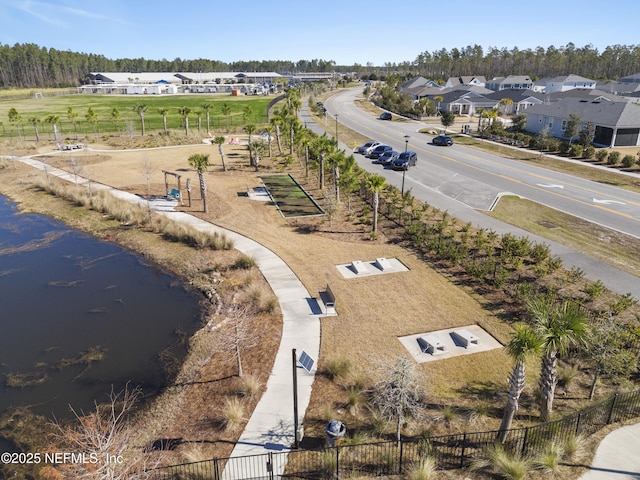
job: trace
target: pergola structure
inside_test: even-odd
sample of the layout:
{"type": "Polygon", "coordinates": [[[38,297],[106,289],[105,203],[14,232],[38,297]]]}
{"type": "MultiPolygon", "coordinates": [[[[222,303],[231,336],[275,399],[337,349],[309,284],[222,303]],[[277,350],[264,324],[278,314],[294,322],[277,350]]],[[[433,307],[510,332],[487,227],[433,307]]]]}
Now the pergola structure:
{"type": "Polygon", "coordinates": [[[181,205],[183,204],[182,200],[181,189],[181,175],[174,172],[163,170],[164,177],[165,183],[166,196],[175,198],[180,201],[181,205]],[[177,188],[169,189],[169,184],[167,176],[172,176],[177,179],[177,188]]]}

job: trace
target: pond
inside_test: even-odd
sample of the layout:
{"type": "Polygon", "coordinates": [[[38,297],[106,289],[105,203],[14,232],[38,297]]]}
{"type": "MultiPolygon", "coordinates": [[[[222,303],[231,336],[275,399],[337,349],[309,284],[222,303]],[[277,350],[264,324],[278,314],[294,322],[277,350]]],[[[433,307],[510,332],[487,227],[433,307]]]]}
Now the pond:
{"type": "Polygon", "coordinates": [[[36,413],[61,417],[69,414],[69,404],[77,410],[91,410],[95,401],[105,401],[112,386],[117,392],[127,385],[139,386],[147,393],[155,393],[168,383],[169,371],[179,364],[185,352],[185,340],[196,331],[200,323],[199,296],[187,290],[177,278],[148,263],[144,258],[121,247],[76,231],[44,215],[19,213],[15,205],[0,195],[0,375],[0,413],[11,406],[28,406],[36,413]]]}

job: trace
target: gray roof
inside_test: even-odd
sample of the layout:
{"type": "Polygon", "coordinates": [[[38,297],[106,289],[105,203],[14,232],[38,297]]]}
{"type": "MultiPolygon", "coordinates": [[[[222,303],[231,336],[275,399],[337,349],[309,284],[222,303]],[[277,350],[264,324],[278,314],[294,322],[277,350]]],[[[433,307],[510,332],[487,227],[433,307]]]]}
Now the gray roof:
{"type": "Polygon", "coordinates": [[[620,78],[620,82],[624,82],[625,83],[629,82],[634,83],[640,83],[640,73],[636,73],[636,74],[631,75],[620,78]]]}
{"type": "Polygon", "coordinates": [[[578,83],[591,82],[595,82],[594,80],[590,79],[577,75],[573,74],[568,75],[560,76],[545,79],[545,83],[551,82],[570,83],[578,83]]]}
{"type": "Polygon", "coordinates": [[[568,97],[558,101],[539,105],[534,105],[526,109],[525,114],[532,114],[543,115],[549,117],[567,119],[571,113],[579,115],[584,122],[589,121],[599,125],[622,128],[640,127],[640,105],[631,102],[623,101],[613,101],[600,97],[592,99],[577,98],[568,97]]]}

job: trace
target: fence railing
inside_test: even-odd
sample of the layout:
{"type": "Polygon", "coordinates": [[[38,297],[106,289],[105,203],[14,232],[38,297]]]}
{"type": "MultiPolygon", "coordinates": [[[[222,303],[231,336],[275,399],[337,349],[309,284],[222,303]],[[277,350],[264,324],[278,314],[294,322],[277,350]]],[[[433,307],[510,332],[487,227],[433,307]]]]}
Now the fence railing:
{"type": "MultiPolygon", "coordinates": [[[[340,446],[318,450],[298,450],[232,458],[214,459],[159,468],[151,472],[153,480],[197,479],[226,480],[271,479],[281,478],[328,479],[351,478],[353,474],[375,476],[405,474],[413,464],[426,455],[436,457],[438,469],[457,469],[469,466],[473,460],[481,456],[486,447],[496,442],[498,431],[486,431],[437,436],[419,440],[389,441],[365,444],[340,446]]],[[[632,392],[619,393],[600,403],[559,420],[530,427],[511,429],[506,437],[504,444],[508,450],[526,455],[537,455],[552,441],[561,444],[577,436],[588,437],[607,425],[640,417],[640,390],[632,392]]]]}

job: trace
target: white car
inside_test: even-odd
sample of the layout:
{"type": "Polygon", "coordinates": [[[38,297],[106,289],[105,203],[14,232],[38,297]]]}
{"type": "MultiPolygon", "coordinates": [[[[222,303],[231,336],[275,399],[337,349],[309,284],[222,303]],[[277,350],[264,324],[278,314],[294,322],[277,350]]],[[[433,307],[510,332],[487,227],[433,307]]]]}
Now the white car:
{"type": "Polygon", "coordinates": [[[356,152],[360,154],[367,155],[375,148],[382,144],[379,142],[367,142],[356,150],[356,152]]]}

